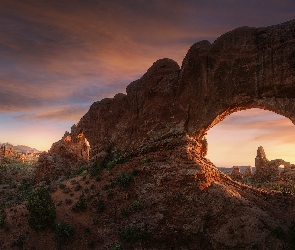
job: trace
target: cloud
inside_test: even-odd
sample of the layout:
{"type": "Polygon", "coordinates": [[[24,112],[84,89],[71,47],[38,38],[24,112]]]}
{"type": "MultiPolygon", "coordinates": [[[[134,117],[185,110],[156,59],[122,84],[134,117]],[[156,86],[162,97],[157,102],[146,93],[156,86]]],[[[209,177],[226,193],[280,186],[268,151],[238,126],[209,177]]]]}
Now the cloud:
{"type": "MultiPolygon", "coordinates": [[[[18,113],[18,121],[21,129],[23,123],[29,123],[30,119],[35,122],[58,121],[68,126],[68,121],[77,121],[87,110],[91,103],[106,97],[111,97],[120,92],[124,92],[127,85],[144,74],[155,60],[166,57],[175,59],[180,65],[190,45],[205,38],[212,42],[220,35],[239,26],[266,26],[293,19],[295,15],[294,0],[270,1],[243,0],[239,1],[226,0],[222,1],[216,0],[205,1],[195,0],[165,0],[153,1],[131,0],[66,0],[62,1],[32,0],[10,0],[0,2],[0,118],[18,113]]],[[[219,124],[223,130],[248,128],[254,131],[266,132],[257,134],[256,138],[269,138],[267,131],[271,131],[273,138],[279,138],[279,134],[274,134],[281,129],[287,131],[280,121],[271,120],[268,124],[264,121],[267,115],[259,120],[249,117],[247,121],[242,122],[240,118],[228,117],[224,122],[219,124]],[[233,124],[227,124],[227,119],[232,120],[233,124]],[[276,127],[276,130],[269,130],[268,127],[276,127]]],[[[6,135],[7,122],[0,122],[1,129],[6,135]]]]}
{"type": "Polygon", "coordinates": [[[283,116],[277,114],[273,112],[259,109],[249,109],[251,110],[240,111],[233,114],[229,116],[223,121],[213,127],[215,133],[229,133],[240,133],[240,137],[242,137],[246,134],[250,135],[250,140],[255,141],[270,141],[280,143],[295,143],[295,125],[287,118],[283,116]]]}
{"type": "Polygon", "coordinates": [[[56,109],[51,109],[43,112],[31,114],[26,114],[15,117],[17,119],[31,120],[38,119],[45,120],[66,121],[71,121],[76,122],[88,111],[89,107],[87,106],[73,106],[69,107],[60,107],[56,109]]]}
{"type": "Polygon", "coordinates": [[[229,30],[241,25],[268,25],[288,20],[289,16],[294,15],[294,7],[292,1],[270,1],[266,3],[254,1],[241,1],[237,4],[233,4],[231,0],[223,1],[181,1],[177,0],[145,1],[123,1],[85,0],[57,1],[12,0],[0,2],[0,54],[0,87],[1,107],[0,112],[9,112],[17,110],[28,110],[49,105],[59,106],[91,103],[104,97],[113,95],[119,92],[123,92],[127,84],[141,76],[158,58],[169,57],[175,60],[180,64],[190,45],[199,40],[208,39],[213,42],[216,37],[229,30]],[[248,12],[255,13],[249,19],[248,12]],[[264,13],[262,20],[260,12],[264,13]]]}
{"type": "Polygon", "coordinates": [[[263,146],[266,152],[268,159],[282,159],[294,163],[295,161],[294,151],[295,143],[295,127],[290,120],[285,117],[278,115],[273,112],[259,109],[247,109],[249,110],[240,111],[232,114],[209,130],[208,133],[207,138],[209,146],[208,157],[212,161],[219,166],[225,166],[230,167],[234,165],[254,165],[254,162],[258,146],[263,146]]]}

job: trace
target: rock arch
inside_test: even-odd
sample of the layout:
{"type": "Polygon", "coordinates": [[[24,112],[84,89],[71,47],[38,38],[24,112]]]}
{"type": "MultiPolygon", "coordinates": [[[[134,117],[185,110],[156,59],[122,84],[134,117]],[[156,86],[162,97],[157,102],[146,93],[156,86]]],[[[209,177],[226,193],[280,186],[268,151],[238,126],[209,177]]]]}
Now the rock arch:
{"type": "Polygon", "coordinates": [[[208,129],[231,113],[239,110],[251,108],[259,108],[266,109],[287,117],[295,124],[295,19],[282,24],[263,28],[240,27],[223,35],[213,43],[202,41],[192,45],[184,59],[181,67],[174,61],[170,59],[163,59],[156,61],[141,78],[129,84],[126,90],[127,94],[118,94],[113,98],[108,98],[92,104],[88,112],[71,129],[70,137],[76,138],[82,130],[89,142],[91,148],[90,157],[97,159],[105,154],[110,145],[116,150],[132,155],[141,155],[149,152],[165,150],[182,150],[182,152],[193,152],[196,156],[203,157],[202,140],[204,134],[208,129]]]}
{"type": "Polygon", "coordinates": [[[227,33],[223,35],[212,44],[206,41],[194,44],[189,50],[183,63],[179,84],[178,92],[182,105],[186,104],[188,99],[190,121],[187,123],[187,132],[198,137],[204,132],[231,113],[239,110],[253,108],[260,108],[275,112],[288,118],[295,124],[294,106],[295,88],[295,20],[283,24],[266,28],[253,28],[243,27],[227,33]]]}

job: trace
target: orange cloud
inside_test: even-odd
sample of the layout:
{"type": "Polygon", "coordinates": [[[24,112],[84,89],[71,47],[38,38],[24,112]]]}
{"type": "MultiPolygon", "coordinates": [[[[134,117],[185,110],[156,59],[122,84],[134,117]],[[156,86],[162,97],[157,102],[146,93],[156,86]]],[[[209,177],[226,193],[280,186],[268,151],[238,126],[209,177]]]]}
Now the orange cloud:
{"type": "Polygon", "coordinates": [[[294,153],[295,143],[295,125],[288,119],[272,112],[259,109],[251,109],[249,110],[241,111],[234,113],[208,131],[207,137],[209,146],[208,157],[211,160],[218,166],[225,166],[230,167],[234,165],[254,165],[254,161],[258,146],[263,146],[265,149],[269,159],[283,159],[295,163],[295,157],[294,153]]]}
{"type": "Polygon", "coordinates": [[[72,121],[73,123],[79,121],[82,116],[88,111],[89,107],[81,106],[73,106],[69,107],[60,107],[56,109],[52,109],[47,111],[42,112],[33,114],[22,115],[17,117],[19,119],[31,119],[29,120],[36,119],[50,120],[65,121],[72,121]]]}

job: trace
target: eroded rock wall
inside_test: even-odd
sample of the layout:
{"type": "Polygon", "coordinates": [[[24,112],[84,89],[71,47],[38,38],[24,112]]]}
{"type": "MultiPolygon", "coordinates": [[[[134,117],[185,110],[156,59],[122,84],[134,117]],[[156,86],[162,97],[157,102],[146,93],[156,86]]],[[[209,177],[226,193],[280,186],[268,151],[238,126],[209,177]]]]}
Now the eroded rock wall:
{"type": "MultiPolygon", "coordinates": [[[[149,152],[160,151],[181,148],[184,155],[188,151],[194,151],[195,155],[205,156],[207,147],[204,143],[203,138],[207,130],[233,112],[244,109],[259,108],[270,110],[287,117],[295,123],[295,20],[281,24],[264,28],[257,28],[241,27],[227,33],[218,38],[212,45],[207,41],[202,41],[192,45],[184,59],[181,67],[174,61],[170,59],[162,59],[155,62],[149,70],[139,79],[128,85],[126,90],[127,94],[118,94],[113,98],[104,99],[92,104],[88,112],[71,129],[70,138],[75,138],[83,132],[91,146],[90,157],[98,161],[110,147],[131,156],[142,155],[149,152]]],[[[51,149],[49,154],[55,150],[51,149]]]]}

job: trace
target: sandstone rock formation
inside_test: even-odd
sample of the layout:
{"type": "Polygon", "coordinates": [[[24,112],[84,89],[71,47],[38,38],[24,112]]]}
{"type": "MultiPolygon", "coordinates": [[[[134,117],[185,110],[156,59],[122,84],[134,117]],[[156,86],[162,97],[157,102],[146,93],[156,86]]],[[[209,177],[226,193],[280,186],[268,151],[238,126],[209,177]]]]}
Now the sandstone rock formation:
{"type": "Polygon", "coordinates": [[[247,167],[244,174],[243,173],[243,178],[251,178],[252,176],[252,167],[251,166],[247,166],[247,167]]]}
{"type": "Polygon", "coordinates": [[[295,180],[295,165],[285,161],[281,159],[269,160],[267,159],[265,151],[263,147],[259,146],[257,150],[257,154],[255,158],[255,163],[256,171],[254,175],[252,174],[252,170],[251,166],[248,166],[244,174],[240,173],[240,168],[237,166],[233,169],[230,176],[233,180],[240,181],[244,178],[255,178],[255,180],[260,182],[267,181],[276,181],[280,178],[287,178],[295,180]],[[279,171],[279,167],[283,167],[283,171],[279,171]]]}
{"type": "MultiPolygon", "coordinates": [[[[87,162],[88,154],[85,145],[88,140],[90,147],[89,156],[94,162],[104,158],[110,150],[130,155],[130,161],[114,168],[113,172],[107,171],[102,172],[101,183],[93,185],[105,198],[109,195],[101,187],[114,182],[114,177],[125,171],[129,173],[136,168],[137,174],[129,189],[123,189],[117,185],[107,192],[116,192],[116,199],[108,199],[107,210],[102,214],[97,214],[94,205],[89,207],[87,215],[75,216],[69,207],[65,207],[63,217],[69,219],[80,217],[75,221],[80,230],[75,237],[80,238],[69,248],[86,249],[85,239],[79,235],[87,227],[91,228],[91,236],[98,238],[99,246],[108,249],[111,243],[119,242],[118,227],[131,228],[145,231],[149,237],[147,241],[124,245],[123,249],[225,249],[229,250],[242,249],[286,249],[287,241],[275,237],[271,231],[279,227],[286,233],[294,216],[295,199],[291,194],[254,188],[235,181],[221,172],[206,158],[207,145],[204,139],[207,130],[233,112],[244,109],[257,108],[267,109],[286,116],[295,122],[295,69],[295,20],[283,24],[266,28],[239,28],[223,35],[212,44],[207,41],[196,43],[189,50],[180,69],[177,63],[170,59],[159,59],[140,79],[133,82],[126,89],[127,94],[117,94],[114,98],[104,99],[91,105],[89,110],[60,141],[54,144],[47,154],[40,156],[36,179],[54,178],[75,170],[79,167],[79,161],[87,162]],[[133,213],[128,219],[119,212],[130,208],[134,201],[142,201],[144,208],[141,213],[133,213]],[[93,217],[100,219],[96,226],[89,223],[93,217]],[[150,161],[142,164],[142,157],[147,157],[150,161]]],[[[259,150],[259,163],[268,163],[259,150]]],[[[69,188],[71,182],[67,180],[69,188]]]]}
{"type": "Polygon", "coordinates": [[[240,168],[238,166],[234,166],[233,170],[232,171],[230,176],[233,180],[240,181],[243,179],[243,175],[240,171],[240,168]]]}
{"type": "Polygon", "coordinates": [[[1,156],[4,157],[13,157],[14,155],[14,149],[13,145],[8,146],[6,145],[2,145],[0,148],[0,158],[1,156]]]}
{"type": "Polygon", "coordinates": [[[281,176],[290,178],[294,178],[295,176],[295,165],[285,161],[281,159],[277,159],[269,161],[266,157],[265,151],[264,150],[262,146],[260,146],[257,151],[257,155],[255,159],[255,163],[256,169],[255,178],[261,181],[267,181],[276,180],[281,176]],[[284,169],[282,173],[280,173],[279,168],[278,170],[279,166],[283,166],[284,169]]]}
{"type": "MultiPolygon", "coordinates": [[[[74,140],[82,133],[89,142],[90,146],[90,157],[95,160],[99,160],[111,146],[113,150],[125,153],[131,156],[142,155],[149,152],[168,150],[178,150],[185,154],[191,151],[201,159],[205,152],[203,140],[206,131],[232,113],[243,109],[258,108],[269,110],[285,116],[295,122],[294,112],[295,108],[295,20],[265,28],[252,28],[246,27],[238,28],[221,36],[212,44],[207,41],[202,41],[192,45],[182,63],[181,70],[176,62],[170,59],[163,59],[156,61],[141,78],[128,85],[126,90],[127,94],[118,94],[113,98],[109,98],[93,103],[87,113],[71,129],[70,140],[74,140]]],[[[48,154],[58,153],[53,147],[48,154]]],[[[80,154],[79,150],[75,153],[80,154]]]]}
{"type": "Polygon", "coordinates": [[[61,176],[68,175],[76,172],[78,168],[88,163],[89,157],[89,151],[90,149],[89,144],[83,133],[78,134],[74,139],[67,131],[61,140],[53,144],[50,150],[50,154],[46,153],[40,154],[36,173],[36,177],[37,181],[48,179],[55,179],[61,176]]]}

